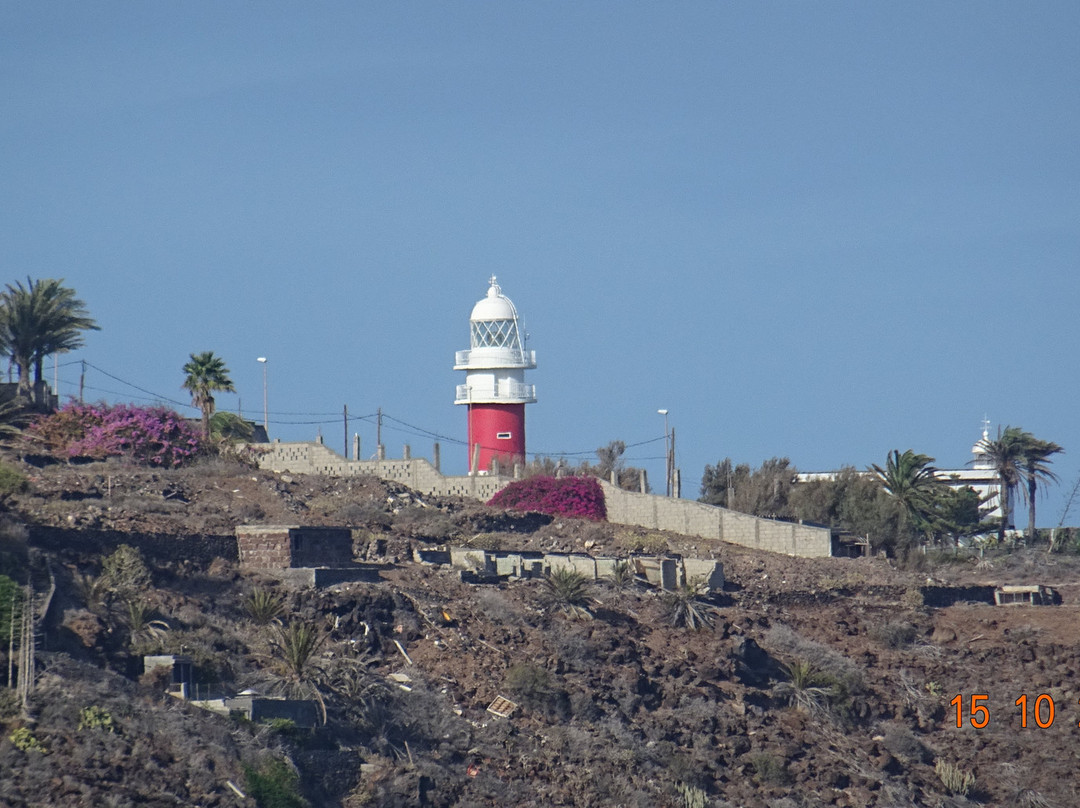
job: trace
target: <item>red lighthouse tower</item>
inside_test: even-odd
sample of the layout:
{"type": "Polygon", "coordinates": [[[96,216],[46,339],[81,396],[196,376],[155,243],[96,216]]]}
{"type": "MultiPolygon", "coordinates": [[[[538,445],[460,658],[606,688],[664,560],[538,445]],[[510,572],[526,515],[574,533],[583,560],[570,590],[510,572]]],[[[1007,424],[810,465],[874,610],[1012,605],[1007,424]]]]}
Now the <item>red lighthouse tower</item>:
{"type": "Polygon", "coordinates": [[[454,369],[467,371],[465,384],[457,385],[455,404],[468,405],[468,443],[470,473],[489,470],[494,459],[505,469],[525,460],[525,404],[536,402],[535,387],[524,382],[524,370],[536,367],[535,352],[526,350],[517,310],[492,276],[486,296],[475,304],[470,317],[470,349],[456,352],[454,369]]]}

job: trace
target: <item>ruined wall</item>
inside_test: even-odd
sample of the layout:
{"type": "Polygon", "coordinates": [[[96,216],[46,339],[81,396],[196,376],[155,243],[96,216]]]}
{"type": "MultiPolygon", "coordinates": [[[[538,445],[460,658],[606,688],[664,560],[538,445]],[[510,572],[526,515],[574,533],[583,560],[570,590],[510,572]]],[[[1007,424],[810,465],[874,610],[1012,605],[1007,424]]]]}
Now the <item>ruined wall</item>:
{"type": "Polygon", "coordinates": [[[699,584],[717,592],[723,588],[725,581],[722,563],[713,559],[694,559],[675,556],[655,556],[635,555],[623,558],[575,553],[546,553],[522,551],[487,551],[482,549],[451,546],[448,551],[431,551],[414,549],[414,560],[421,563],[450,564],[455,568],[474,573],[482,578],[486,576],[521,578],[542,578],[559,569],[570,569],[592,580],[613,576],[618,563],[629,563],[633,572],[661,589],[673,590],[685,584],[699,584]]]}
{"type": "Polygon", "coordinates": [[[321,567],[352,564],[352,545],[350,529],[344,528],[286,526],[241,526],[236,528],[236,538],[241,569],[283,569],[305,567],[321,567]]]}

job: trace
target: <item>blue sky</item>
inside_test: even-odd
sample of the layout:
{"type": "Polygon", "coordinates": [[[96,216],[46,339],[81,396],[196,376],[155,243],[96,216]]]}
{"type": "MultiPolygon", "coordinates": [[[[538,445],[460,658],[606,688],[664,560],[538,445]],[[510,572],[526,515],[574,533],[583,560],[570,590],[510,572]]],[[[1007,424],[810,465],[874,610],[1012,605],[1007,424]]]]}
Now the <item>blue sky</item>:
{"type": "MultiPolygon", "coordinates": [[[[272,436],[310,440],[320,427],[331,448],[343,444],[342,406],[361,417],[377,409],[424,431],[464,441],[465,409],[454,405],[453,351],[468,347],[467,315],[494,273],[521,313],[538,357],[538,402],[527,410],[529,452],[585,454],[615,438],[634,444],[663,435],[662,407],[670,409],[686,496],[696,496],[702,469],[726,456],[752,464],[782,454],[806,471],[882,462],[891,449],[914,448],[951,467],[966,462],[984,416],[1063,444],[1062,487],[1041,503],[1040,524],[1056,525],[1080,467],[1075,325],[1080,289],[1080,4],[1073,2],[858,3],[445,2],[401,3],[6,3],[0,9],[0,247],[7,278],[64,277],[103,327],[59,367],[61,394],[77,393],[80,359],[90,361],[87,396],[113,400],[186,399],[180,369],[191,352],[211,350],[225,358],[238,390],[218,405],[262,418],[261,356],[267,356],[272,436]]],[[[431,438],[387,420],[387,451],[430,455],[431,438]]],[[[662,486],[662,440],[628,452],[662,486]]],[[[444,466],[463,472],[467,451],[444,439],[444,466]]],[[[364,419],[350,426],[373,452],[375,425],[364,419]]]]}

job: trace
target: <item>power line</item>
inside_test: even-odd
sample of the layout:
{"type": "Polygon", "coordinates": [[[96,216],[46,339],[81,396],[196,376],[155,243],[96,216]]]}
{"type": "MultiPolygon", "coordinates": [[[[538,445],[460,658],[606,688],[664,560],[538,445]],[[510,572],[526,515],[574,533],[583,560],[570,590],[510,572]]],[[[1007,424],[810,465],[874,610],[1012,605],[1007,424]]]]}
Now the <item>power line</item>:
{"type": "MultiPolygon", "coordinates": [[[[199,409],[192,405],[154,392],[126,380],[87,361],[75,360],[62,366],[83,364],[122,384],[147,395],[150,401],[163,402],[189,409],[199,409]]],[[[324,425],[342,422],[342,418],[337,413],[276,411],[268,414],[279,416],[308,416],[313,420],[272,420],[272,424],[293,426],[324,425]]],[[[399,424],[401,428],[393,430],[418,437],[426,437],[456,445],[467,446],[467,441],[440,433],[399,419],[383,412],[383,419],[399,424]]],[[[545,457],[588,457],[597,453],[594,449],[577,451],[535,451],[526,453],[534,458],[545,457]]],[[[666,440],[665,435],[624,445],[626,450],[666,440]]],[[[370,422],[378,413],[372,413],[362,416],[348,416],[345,422],[370,422]]],[[[114,395],[125,394],[84,384],[84,388],[114,395]]],[[[633,460],[654,460],[663,458],[646,457],[633,460]]],[[[493,450],[500,447],[481,447],[493,450]]]]}

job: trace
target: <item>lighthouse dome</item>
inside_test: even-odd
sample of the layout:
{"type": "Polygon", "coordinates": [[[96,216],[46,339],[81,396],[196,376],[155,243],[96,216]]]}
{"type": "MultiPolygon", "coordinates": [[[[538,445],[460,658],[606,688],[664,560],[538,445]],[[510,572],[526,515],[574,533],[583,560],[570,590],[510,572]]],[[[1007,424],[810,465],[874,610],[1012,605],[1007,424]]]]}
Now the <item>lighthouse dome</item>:
{"type": "Polygon", "coordinates": [[[485,297],[475,304],[470,317],[470,321],[516,320],[518,315],[515,307],[511,300],[503,294],[495,276],[491,276],[489,288],[485,297]]]}
{"type": "Polygon", "coordinates": [[[475,304],[470,317],[470,344],[472,349],[509,349],[522,355],[523,346],[518,323],[518,314],[512,302],[502,293],[495,276],[491,276],[489,288],[486,297],[475,304]]]}

